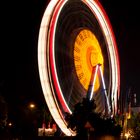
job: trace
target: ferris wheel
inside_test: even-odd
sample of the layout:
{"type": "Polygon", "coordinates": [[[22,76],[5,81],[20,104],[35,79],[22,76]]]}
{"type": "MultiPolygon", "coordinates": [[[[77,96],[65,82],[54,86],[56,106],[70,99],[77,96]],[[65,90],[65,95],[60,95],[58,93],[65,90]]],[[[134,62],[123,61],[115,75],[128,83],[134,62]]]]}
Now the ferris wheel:
{"type": "Polygon", "coordinates": [[[39,33],[38,48],[38,62],[40,78],[42,88],[45,99],[49,109],[54,119],[62,131],[67,135],[75,135],[75,132],[67,128],[67,123],[64,116],[65,112],[72,113],[74,105],[79,102],[88,95],[90,100],[94,99],[97,107],[96,110],[98,112],[106,112],[106,109],[110,113],[115,115],[117,110],[117,102],[119,95],[120,77],[119,62],[117,48],[113,31],[110,23],[105,11],[99,1],[93,0],[51,0],[46,9],[43,16],[41,24],[39,33]],[[104,107],[107,106],[107,109],[104,107]]]}

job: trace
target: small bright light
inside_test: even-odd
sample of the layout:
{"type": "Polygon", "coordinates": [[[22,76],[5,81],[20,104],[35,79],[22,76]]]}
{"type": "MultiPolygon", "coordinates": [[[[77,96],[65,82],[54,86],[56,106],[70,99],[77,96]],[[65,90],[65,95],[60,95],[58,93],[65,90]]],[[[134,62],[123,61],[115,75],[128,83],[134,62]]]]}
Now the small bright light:
{"type": "Polygon", "coordinates": [[[31,103],[29,107],[31,108],[35,108],[35,105],[31,103]]]}
{"type": "Polygon", "coordinates": [[[130,135],[130,133],[129,132],[125,133],[126,140],[127,139],[128,139],[130,135]]]}
{"type": "Polygon", "coordinates": [[[10,121],[8,125],[11,126],[12,126],[12,123],[10,121]]]}

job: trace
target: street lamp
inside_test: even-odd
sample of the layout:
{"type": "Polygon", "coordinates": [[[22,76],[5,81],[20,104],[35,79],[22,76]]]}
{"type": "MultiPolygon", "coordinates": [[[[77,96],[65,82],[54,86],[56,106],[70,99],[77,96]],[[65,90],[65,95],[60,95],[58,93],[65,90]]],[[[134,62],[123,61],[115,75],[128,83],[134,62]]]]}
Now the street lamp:
{"type": "Polygon", "coordinates": [[[11,127],[12,125],[11,121],[10,123],[9,121],[8,126],[11,127]]]}
{"type": "Polygon", "coordinates": [[[29,108],[34,109],[35,108],[35,104],[31,103],[29,104],[29,108]]]}

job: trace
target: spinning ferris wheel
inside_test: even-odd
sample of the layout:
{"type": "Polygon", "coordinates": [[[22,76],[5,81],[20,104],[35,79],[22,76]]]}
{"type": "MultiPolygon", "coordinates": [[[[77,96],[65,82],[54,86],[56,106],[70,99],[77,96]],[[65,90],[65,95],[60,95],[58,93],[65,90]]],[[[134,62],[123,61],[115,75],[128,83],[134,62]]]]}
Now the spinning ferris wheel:
{"type": "Polygon", "coordinates": [[[38,44],[38,61],[40,78],[44,96],[49,109],[54,119],[61,129],[66,135],[75,135],[75,132],[67,128],[67,122],[65,121],[64,112],[72,113],[74,105],[88,95],[90,100],[94,99],[97,106],[96,111],[101,112],[107,111],[110,113],[115,115],[117,110],[117,100],[119,96],[120,75],[119,70],[119,63],[118,56],[117,47],[111,25],[107,16],[103,8],[99,2],[95,0],[51,0],[44,13],[41,24],[40,28],[38,44]],[[104,107],[107,106],[107,109],[104,107]]]}

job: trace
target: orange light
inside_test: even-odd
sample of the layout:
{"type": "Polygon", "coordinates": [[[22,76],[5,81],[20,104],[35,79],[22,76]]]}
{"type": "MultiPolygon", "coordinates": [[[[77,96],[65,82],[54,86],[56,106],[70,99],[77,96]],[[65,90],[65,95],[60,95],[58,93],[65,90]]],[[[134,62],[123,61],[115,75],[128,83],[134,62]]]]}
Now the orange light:
{"type": "MultiPolygon", "coordinates": [[[[102,71],[104,68],[103,62],[104,62],[102,53],[100,45],[96,37],[90,30],[84,29],[80,31],[80,32],[77,36],[75,40],[74,47],[74,63],[76,71],[76,73],[80,82],[85,89],[87,90],[89,85],[92,72],[92,68],[99,64],[101,64],[102,71]]],[[[94,91],[97,91],[100,85],[98,74],[95,83],[94,91]]]]}
{"type": "Polygon", "coordinates": [[[28,106],[31,108],[35,108],[35,104],[32,103],[28,106]]]}

